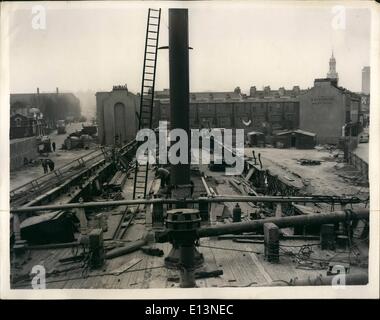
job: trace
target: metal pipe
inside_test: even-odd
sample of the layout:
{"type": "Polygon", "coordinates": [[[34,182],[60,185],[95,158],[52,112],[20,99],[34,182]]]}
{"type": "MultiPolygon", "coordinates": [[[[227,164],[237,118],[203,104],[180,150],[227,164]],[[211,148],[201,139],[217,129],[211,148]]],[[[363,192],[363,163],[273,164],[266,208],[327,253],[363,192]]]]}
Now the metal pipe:
{"type": "Polygon", "coordinates": [[[233,223],[217,226],[201,228],[196,231],[199,238],[217,236],[225,234],[232,234],[237,233],[250,232],[262,229],[265,223],[269,223],[270,222],[275,224],[280,228],[309,225],[316,225],[341,222],[349,220],[364,219],[369,219],[369,209],[358,209],[350,212],[344,211],[338,211],[326,213],[307,215],[292,216],[277,218],[269,218],[247,222],[233,223]]]}
{"type": "Polygon", "coordinates": [[[145,238],[143,239],[137,240],[133,242],[129,243],[122,247],[116,248],[109,251],[105,254],[106,259],[110,259],[124,255],[138,250],[142,247],[147,244],[147,240],[145,238]]]}
{"type": "Polygon", "coordinates": [[[304,279],[300,279],[294,278],[289,281],[281,280],[274,281],[268,285],[265,284],[261,285],[254,285],[257,286],[330,286],[334,285],[338,286],[351,285],[368,285],[368,274],[347,274],[345,275],[319,276],[311,277],[304,279]]]}
{"type": "MultiPolygon", "coordinates": [[[[264,239],[264,235],[249,234],[246,234],[242,235],[226,235],[218,236],[218,240],[260,240],[264,239]]],[[[320,238],[319,236],[309,235],[280,235],[280,240],[319,240],[320,238]]]]}
{"type": "MultiPolygon", "coordinates": [[[[186,198],[191,196],[191,188],[185,187],[190,185],[190,146],[189,107],[189,55],[188,32],[188,9],[169,9],[169,62],[170,84],[170,117],[171,129],[180,129],[186,132],[186,136],[180,138],[188,140],[176,142],[181,144],[179,150],[181,158],[186,160],[177,164],[171,164],[171,185],[180,187],[183,190],[172,190],[172,197],[177,198],[177,197],[186,198]],[[183,152],[187,153],[184,156],[183,152]]],[[[181,287],[195,287],[195,279],[193,267],[195,258],[194,247],[194,240],[185,245],[180,245],[180,262],[182,266],[181,275],[181,287]]],[[[185,203],[182,202],[176,205],[181,208],[186,207],[185,203]]]]}
{"type": "MultiPolygon", "coordinates": [[[[332,203],[327,200],[316,197],[293,197],[271,196],[235,196],[228,195],[224,196],[202,197],[177,200],[179,199],[163,199],[159,198],[149,199],[122,200],[110,201],[85,202],[83,203],[73,203],[57,205],[49,205],[26,207],[11,208],[10,213],[30,212],[48,210],[58,210],[78,208],[90,208],[114,206],[146,204],[169,204],[192,203],[204,202],[209,203],[236,202],[266,202],[287,203],[291,202],[312,203],[332,203]]],[[[363,201],[354,197],[353,201],[342,199],[348,203],[359,203],[363,201]]],[[[336,203],[343,201],[336,198],[332,200],[336,203]]]]}
{"type": "MultiPolygon", "coordinates": [[[[190,135],[189,122],[189,54],[188,31],[188,9],[174,9],[169,9],[169,62],[170,84],[170,119],[171,129],[183,129],[187,134],[187,140],[190,135]]],[[[187,141],[187,162],[171,165],[171,185],[186,185],[190,184],[190,143],[187,141]]],[[[182,140],[180,143],[184,143],[182,140]]]]}

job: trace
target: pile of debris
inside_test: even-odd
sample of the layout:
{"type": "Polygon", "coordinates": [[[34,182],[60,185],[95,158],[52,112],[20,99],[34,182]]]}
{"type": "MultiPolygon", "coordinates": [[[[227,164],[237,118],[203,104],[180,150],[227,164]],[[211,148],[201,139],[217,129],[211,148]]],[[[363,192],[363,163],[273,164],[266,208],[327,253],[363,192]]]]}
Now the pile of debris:
{"type": "Polygon", "coordinates": [[[322,161],[320,160],[307,159],[301,158],[303,159],[298,159],[297,162],[298,163],[302,165],[320,165],[322,161]]]}

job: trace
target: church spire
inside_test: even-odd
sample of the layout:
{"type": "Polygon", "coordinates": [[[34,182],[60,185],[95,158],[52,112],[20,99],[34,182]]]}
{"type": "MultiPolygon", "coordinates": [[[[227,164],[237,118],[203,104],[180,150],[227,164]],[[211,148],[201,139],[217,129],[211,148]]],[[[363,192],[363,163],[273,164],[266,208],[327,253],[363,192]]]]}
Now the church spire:
{"type": "Polygon", "coordinates": [[[329,72],[327,74],[327,78],[329,78],[338,82],[338,73],[336,71],[336,60],[334,56],[334,52],[332,49],[332,54],[330,59],[329,62],[329,72]]]}

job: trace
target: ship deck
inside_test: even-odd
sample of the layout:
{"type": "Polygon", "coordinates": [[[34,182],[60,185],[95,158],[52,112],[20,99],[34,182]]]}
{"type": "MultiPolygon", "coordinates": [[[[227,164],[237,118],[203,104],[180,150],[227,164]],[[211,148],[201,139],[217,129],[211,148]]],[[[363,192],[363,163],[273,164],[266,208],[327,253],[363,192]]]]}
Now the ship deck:
{"type": "MultiPolygon", "coordinates": [[[[356,240],[350,248],[342,248],[334,250],[321,250],[319,239],[281,240],[279,263],[271,263],[265,259],[263,240],[238,240],[214,237],[200,239],[197,248],[204,257],[204,263],[197,271],[211,271],[222,270],[223,274],[196,280],[197,287],[241,287],[279,285],[289,284],[295,279],[306,279],[325,275],[329,263],[349,265],[351,274],[368,274],[368,244],[366,240],[356,240]]],[[[13,271],[13,275],[20,280],[11,283],[12,288],[31,288],[30,280],[27,276],[35,265],[43,265],[47,271],[46,289],[82,289],[86,288],[99,289],[123,289],[172,288],[179,287],[179,271],[165,268],[164,258],[173,246],[169,243],[153,243],[149,246],[165,251],[162,257],[148,255],[140,250],[107,260],[104,266],[97,270],[90,270],[83,262],[64,264],[58,261],[81,253],[81,249],[75,251],[71,248],[53,249],[32,249],[26,262],[13,271]]],[[[117,240],[114,236],[119,225],[126,207],[117,207],[104,212],[108,217],[108,229],[104,236],[106,249],[143,238],[148,230],[152,230],[152,218],[148,210],[142,210],[137,214],[121,239],[117,240]]],[[[241,195],[227,180],[235,178],[202,169],[208,178],[213,189],[217,194],[241,195]]],[[[221,214],[220,210],[211,210],[210,225],[232,223],[231,217],[217,219],[216,214],[221,214]]],[[[250,212],[255,209],[248,203],[241,202],[242,221],[250,220],[250,212]]],[[[126,199],[131,198],[133,179],[128,178],[122,193],[126,199]]],[[[195,184],[194,197],[204,192],[200,177],[192,177],[195,184]]],[[[159,182],[151,171],[148,186],[150,190],[158,189],[159,182]]],[[[227,208],[231,210],[234,203],[226,203],[227,208]]],[[[287,228],[283,233],[290,234],[287,228]]]]}

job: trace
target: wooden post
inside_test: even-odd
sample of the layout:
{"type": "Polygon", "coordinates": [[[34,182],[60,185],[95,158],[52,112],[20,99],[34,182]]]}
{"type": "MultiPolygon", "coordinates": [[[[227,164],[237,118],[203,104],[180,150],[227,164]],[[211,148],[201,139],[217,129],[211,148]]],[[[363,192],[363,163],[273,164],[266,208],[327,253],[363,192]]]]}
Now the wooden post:
{"type": "Polygon", "coordinates": [[[265,223],[263,227],[264,231],[264,245],[265,257],[269,262],[273,262],[274,263],[279,262],[279,230],[278,226],[273,223],[265,223]]]}
{"type": "Polygon", "coordinates": [[[15,238],[15,242],[20,241],[21,239],[20,223],[19,216],[18,214],[13,214],[13,230],[15,238]]]}
{"type": "Polygon", "coordinates": [[[77,217],[80,222],[80,230],[81,234],[87,234],[88,230],[88,222],[86,217],[85,210],[84,208],[75,208],[74,210],[77,217]]]}
{"type": "Polygon", "coordinates": [[[281,218],[282,216],[282,207],[281,203],[277,203],[276,205],[275,216],[277,218],[281,218]]]}
{"type": "Polygon", "coordinates": [[[103,237],[103,233],[102,229],[98,228],[100,229],[93,229],[89,235],[89,243],[91,255],[90,264],[91,268],[100,268],[103,266],[105,259],[105,255],[103,237]]]}

